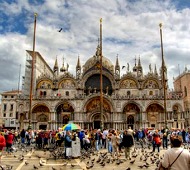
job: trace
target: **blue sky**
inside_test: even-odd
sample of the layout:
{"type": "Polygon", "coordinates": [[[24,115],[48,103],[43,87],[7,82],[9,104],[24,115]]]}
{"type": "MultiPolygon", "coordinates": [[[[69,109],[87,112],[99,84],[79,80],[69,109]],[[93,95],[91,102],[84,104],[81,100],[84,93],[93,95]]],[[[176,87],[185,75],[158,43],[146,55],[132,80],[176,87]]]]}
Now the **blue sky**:
{"type": "MultiPolygon", "coordinates": [[[[190,0],[96,0],[91,1],[87,0],[10,0],[0,0],[0,79],[0,92],[17,89],[18,83],[19,65],[21,64],[22,77],[24,74],[24,67],[26,56],[25,50],[32,50],[32,45],[34,12],[38,12],[36,35],[36,49],[44,58],[51,67],[53,67],[56,56],[58,57],[59,66],[61,66],[63,55],[66,63],[69,63],[69,71],[75,75],[75,68],[78,56],[80,54],[81,64],[85,64],[85,61],[94,55],[98,41],[99,31],[99,19],[103,17],[103,55],[110,59],[114,65],[118,53],[120,65],[126,65],[130,62],[130,68],[134,67],[135,57],[141,57],[141,62],[143,66],[144,74],[148,73],[150,63],[154,69],[155,63],[159,69],[161,65],[159,23],[163,22],[163,33],[164,53],[166,64],[168,69],[169,87],[172,88],[173,77],[176,77],[179,73],[184,71],[186,65],[188,69],[190,65],[189,59],[190,53],[190,0]],[[61,33],[57,32],[60,28],[64,28],[61,33]]],[[[122,70],[123,75],[126,70],[122,70]]]]}

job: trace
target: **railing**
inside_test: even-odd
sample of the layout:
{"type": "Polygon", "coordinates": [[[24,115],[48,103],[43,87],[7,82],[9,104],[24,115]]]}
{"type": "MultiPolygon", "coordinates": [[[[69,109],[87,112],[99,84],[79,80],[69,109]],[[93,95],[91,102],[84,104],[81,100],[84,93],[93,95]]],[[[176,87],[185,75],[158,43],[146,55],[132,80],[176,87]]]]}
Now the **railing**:
{"type": "MultiPolygon", "coordinates": [[[[113,95],[104,94],[104,96],[105,96],[112,99],[117,100],[164,100],[164,96],[162,95],[130,95],[125,95],[111,94],[113,95]]],[[[96,96],[101,94],[97,93],[91,93],[87,95],[88,94],[84,93],[82,94],[76,94],[71,96],[61,95],[62,94],[56,95],[39,95],[33,96],[33,99],[39,100],[50,99],[71,99],[75,100],[80,99],[85,99],[87,97],[91,97],[96,96]]],[[[166,100],[178,100],[182,99],[182,96],[178,95],[174,96],[167,96],[166,100]]],[[[21,95],[23,96],[19,96],[19,99],[29,99],[29,97],[25,96],[21,95]]]]}

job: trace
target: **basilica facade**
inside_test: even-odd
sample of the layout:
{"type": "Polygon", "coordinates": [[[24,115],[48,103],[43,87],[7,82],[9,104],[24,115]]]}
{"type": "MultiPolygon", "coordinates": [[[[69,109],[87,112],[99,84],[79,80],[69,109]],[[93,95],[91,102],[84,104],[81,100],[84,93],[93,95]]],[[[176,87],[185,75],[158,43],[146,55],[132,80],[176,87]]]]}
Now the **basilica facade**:
{"type": "MultiPolygon", "coordinates": [[[[162,78],[162,73],[163,69],[158,69],[149,65],[149,72],[144,74],[140,58],[136,59],[133,66],[127,63],[126,65],[120,66],[118,56],[114,64],[107,58],[103,55],[102,60],[103,90],[103,122],[104,128],[125,129],[130,126],[134,129],[151,127],[154,128],[160,128],[166,125],[170,128],[186,128],[186,123],[185,121],[186,113],[184,109],[182,98],[182,94],[174,91],[170,92],[167,87],[166,92],[166,97],[164,98],[162,78]],[[121,69],[125,70],[125,74],[121,75],[121,69]],[[166,103],[166,111],[164,107],[164,100],[166,103]]],[[[59,63],[55,60],[54,68],[51,68],[40,54],[39,52],[35,52],[34,65],[34,75],[31,120],[33,130],[34,129],[56,129],[71,121],[78,124],[83,128],[100,128],[101,119],[100,108],[100,48],[98,44],[93,55],[81,66],[80,56],[76,62],[76,75],[72,75],[69,71],[69,65],[63,62],[61,67],[59,67],[59,63]]],[[[29,124],[28,116],[29,108],[29,94],[30,88],[32,51],[26,51],[27,55],[26,60],[25,75],[23,78],[23,86],[22,93],[18,100],[18,111],[20,128],[27,128],[29,124]]],[[[165,73],[167,73],[167,68],[164,64],[165,73]]]]}

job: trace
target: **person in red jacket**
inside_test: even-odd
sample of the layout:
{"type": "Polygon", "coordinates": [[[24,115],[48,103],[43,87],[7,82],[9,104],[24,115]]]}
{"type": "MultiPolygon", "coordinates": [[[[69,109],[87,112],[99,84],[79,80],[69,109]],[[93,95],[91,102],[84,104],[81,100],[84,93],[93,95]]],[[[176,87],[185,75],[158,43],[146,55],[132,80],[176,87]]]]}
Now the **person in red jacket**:
{"type": "Polygon", "coordinates": [[[9,131],[6,141],[6,150],[9,155],[11,151],[11,149],[13,142],[14,137],[11,131],[9,131]]]}
{"type": "Polygon", "coordinates": [[[1,131],[0,134],[0,164],[1,162],[2,151],[3,149],[6,145],[5,137],[1,134],[1,131]]]}

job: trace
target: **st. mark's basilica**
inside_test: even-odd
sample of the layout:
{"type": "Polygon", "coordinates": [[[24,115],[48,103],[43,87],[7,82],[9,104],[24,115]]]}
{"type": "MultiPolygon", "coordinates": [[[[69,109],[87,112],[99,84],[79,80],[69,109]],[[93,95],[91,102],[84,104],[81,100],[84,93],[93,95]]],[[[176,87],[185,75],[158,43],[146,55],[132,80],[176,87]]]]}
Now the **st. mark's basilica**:
{"type": "MultiPolygon", "coordinates": [[[[31,124],[33,129],[56,129],[71,121],[72,121],[78,124],[83,128],[100,128],[101,118],[105,128],[125,129],[130,125],[133,129],[151,127],[160,128],[166,124],[169,128],[173,127],[184,128],[186,125],[184,108],[181,93],[171,92],[166,87],[166,96],[165,100],[166,104],[166,110],[164,110],[164,93],[162,79],[162,71],[165,70],[166,81],[167,79],[167,68],[164,63],[164,68],[158,68],[149,65],[149,72],[146,74],[143,73],[143,68],[140,57],[136,60],[133,66],[132,66],[127,63],[126,66],[120,66],[118,57],[116,57],[115,66],[110,60],[104,56],[102,58],[103,102],[103,111],[101,117],[100,110],[100,45],[98,44],[92,56],[81,66],[80,56],[76,62],[76,75],[72,75],[69,71],[68,64],[64,63],[64,59],[60,67],[56,57],[54,66],[52,69],[38,51],[35,54],[33,69],[34,73],[33,90],[33,94],[31,106],[31,124]],[[121,75],[121,69],[126,70],[125,74],[121,75]]],[[[28,117],[29,108],[30,83],[31,75],[32,51],[26,51],[26,58],[25,75],[23,78],[23,83],[22,94],[18,101],[18,112],[20,127],[20,129],[29,127],[29,115],[28,117]]]]}

